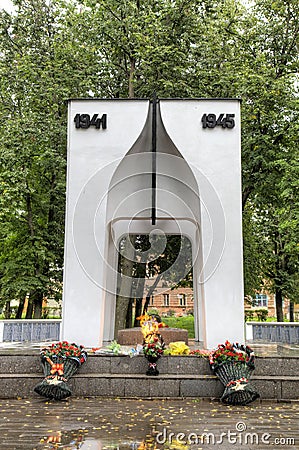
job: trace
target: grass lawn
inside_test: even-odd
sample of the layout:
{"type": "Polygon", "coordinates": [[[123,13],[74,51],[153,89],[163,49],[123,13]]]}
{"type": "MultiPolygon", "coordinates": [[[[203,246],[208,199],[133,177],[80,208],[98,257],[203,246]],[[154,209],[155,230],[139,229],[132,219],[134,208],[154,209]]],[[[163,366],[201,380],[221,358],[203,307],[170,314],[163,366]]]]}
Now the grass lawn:
{"type": "Polygon", "coordinates": [[[194,330],[194,317],[191,315],[183,317],[163,317],[162,319],[165,324],[172,328],[176,328],[187,329],[188,331],[188,336],[189,338],[193,338],[195,337],[194,330]]]}

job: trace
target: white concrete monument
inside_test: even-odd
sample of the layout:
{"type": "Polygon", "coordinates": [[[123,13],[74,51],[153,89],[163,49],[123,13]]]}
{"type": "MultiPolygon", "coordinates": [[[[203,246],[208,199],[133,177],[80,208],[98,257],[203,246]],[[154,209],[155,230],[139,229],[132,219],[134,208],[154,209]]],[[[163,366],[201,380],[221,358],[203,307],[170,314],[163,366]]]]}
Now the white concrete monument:
{"type": "MultiPolygon", "coordinates": [[[[196,340],[202,341],[205,348],[212,348],[227,340],[244,342],[241,198],[240,104],[236,99],[213,99],[107,100],[69,100],[68,135],[67,195],[65,250],[62,339],[94,347],[100,346],[103,341],[113,340],[118,272],[119,243],[123,236],[130,234],[160,235],[166,239],[168,235],[188,236],[192,246],[195,330],[196,340]]],[[[174,274],[181,263],[179,256],[171,269],[174,274]]]]}

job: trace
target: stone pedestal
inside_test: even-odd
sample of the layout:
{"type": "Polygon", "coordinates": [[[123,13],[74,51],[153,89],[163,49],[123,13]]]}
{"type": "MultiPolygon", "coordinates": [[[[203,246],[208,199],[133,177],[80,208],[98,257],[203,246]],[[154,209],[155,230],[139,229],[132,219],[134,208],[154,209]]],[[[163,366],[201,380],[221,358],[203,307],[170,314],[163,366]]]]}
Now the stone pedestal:
{"type": "MultiPolygon", "coordinates": [[[[120,345],[135,345],[143,343],[143,336],[141,331],[141,327],[132,328],[120,330],[119,329],[117,341],[120,345]]],[[[188,331],[184,329],[172,328],[161,328],[160,333],[166,345],[172,342],[182,341],[188,344],[188,331]]]]}

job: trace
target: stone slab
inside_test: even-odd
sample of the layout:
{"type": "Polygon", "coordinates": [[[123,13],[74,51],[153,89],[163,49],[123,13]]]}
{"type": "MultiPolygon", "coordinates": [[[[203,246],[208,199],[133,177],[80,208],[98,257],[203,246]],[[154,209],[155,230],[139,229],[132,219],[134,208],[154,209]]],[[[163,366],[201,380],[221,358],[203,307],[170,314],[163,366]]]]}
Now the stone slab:
{"type": "MultiPolygon", "coordinates": [[[[143,336],[140,327],[136,327],[128,329],[120,330],[119,329],[117,341],[120,345],[135,345],[143,343],[143,336]]],[[[161,328],[160,331],[162,337],[164,341],[167,345],[171,342],[183,341],[188,345],[188,331],[184,329],[170,328],[161,328]]]]}
{"type": "Polygon", "coordinates": [[[115,379],[113,377],[110,381],[110,396],[115,397],[125,397],[125,378],[121,378],[115,379]]]}
{"type": "Polygon", "coordinates": [[[282,379],[281,384],[281,398],[285,400],[295,399],[299,400],[299,382],[294,380],[286,380],[282,379]]]}
{"type": "Polygon", "coordinates": [[[125,395],[126,397],[130,397],[145,398],[150,396],[150,377],[149,377],[145,379],[130,379],[126,378],[125,381],[125,395]]]}
{"type": "Polygon", "coordinates": [[[27,374],[34,373],[38,373],[42,374],[43,372],[42,366],[40,362],[40,358],[39,355],[33,356],[35,355],[29,355],[25,357],[16,355],[6,355],[1,357],[0,373],[5,374],[10,374],[29,373],[27,374]]]}
{"type": "Polygon", "coordinates": [[[111,373],[120,374],[128,373],[129,374],[136,373],[134,374],[143,373],[147,370],[147,360],[142,356],[136,356],[132,358],[128,356],[115,356],[111,358],[111,373]]]}
{"type": "Polygon", "coordinates": [[[87,377],[88,378],[73,377],[69,382],[70,387],[73,393],[77,396],[83,397],[90,396],[111,396],[111,380],[107,377],[108,378],[100,377],[102,378],[94,377],[95,378],[87,377]]]}
{"type": "Polygon", "coordinates": [[[193,379],[189,379],[181,380],[180,387],[180,397],[207,397],[209,398],[214,397],[221,397],[223,392],[224,388],[220,381],[217,379],[206,378],[198,379],[193,379]]]}
{"type": "Polygon", "coordinates": [[[269,376],[267,375],[278,376],[282,375],[285,376],[298,376],[299,366],[299,357],[291,357],[257,357],[255,360],[255,368],[254,375],[269,376]]]}
{"type": "MultiPolygon", "coordinates": [[[[89,355],[87,361],[80,369],[80,373],[132,373],[141,374],[145,373],[147,366],[147,361],[142,354],[131,358],[129,356],[99,355],[89,355]]],[[[159,359],[158,364],[159,370],[161,374],[195,374],[207,375],[212,374],[208,361],[205,359],[194,356],[164,356],[159,359]]],[[[298,376],[299,357],[257,357],[253,376],[273,377],[274,376],[279,377],[283,376],[294,377],[298,376]]],[[[0,373],[12,374],[22,373],[26,374],[37,373],[42,373],[42,367],[40,361],[39,353],[37,350],[36,354],[31,353],[25,354],[18,353],[14,354],[0,354],[1,358],[0,373]]]]}
{"type": "Polygon", "coordinates": [[[111,362],[114,357],[111,358],[110,356],[103,356],[92,355],[88,356],[87,360],[80,368],[80,373],[111,373],[111,362]]]}
{"type": "Polygon", "coordinates": [[[275,399],[279,400],[282,398],[281,393],[281,382],[278,380],[267,379],[266,377],[260,378],[262,377],[258,378],[252,377],[252,384],[259,394],[261,399],[275,399]]]}
{"type": "MultiPolygon", "coordinates": [[[[127,374],[87,374],[77,373],[69,382],[71,388],[74,396],[85,397],[89,396],[110,397],[162,398],[169,397],[220,398],[224,388],[219,380],[213,375],[186,375],[181,374],[175,375],[160,375],[156,377],[149,377],[145,375],[127,374]]],[[[277,377],[273,379],[265,377],[256,377],[251,380],[252,384],[260,394],[262,400],[298,400],[299,396],[299,377],[277,377]]],[[[16,398],[20,397],[29,398],[38,396],[33,391],[35,385],[44,378],[42,375],[34,374],[29,375],[23,374],[18,374],[14,376],[13,374],[2,374],[0,377],[0,398],[16,398]]]]}
{"type": "Polygon", "coordinates": [[[168,360],[168,373],[175,374],[192,374],[197,375],[202,374],[211,375],[212,373],[208,361],[204,359],[194,356],[172,356],[167,358],[168,360]]]}
{"type": "Polygon", "coordinates": [[[180,395],[180,380],[178,379],[171,379],[166,382],[165,383],[165,379],[160,379],[155,377],[151,377],[149,381],[149,393],[150,397],[179,397],[180,395]]]}

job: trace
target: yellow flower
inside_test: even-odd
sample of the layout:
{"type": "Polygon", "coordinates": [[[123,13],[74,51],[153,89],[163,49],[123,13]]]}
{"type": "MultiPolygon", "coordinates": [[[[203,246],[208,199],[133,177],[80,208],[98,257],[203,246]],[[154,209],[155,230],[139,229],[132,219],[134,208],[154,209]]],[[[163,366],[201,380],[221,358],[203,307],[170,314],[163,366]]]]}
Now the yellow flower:
{"type": "Polygon", "coordinates": [[[188,355],[190,352],[190,348],[182,341],[179,341],[175,342],[171,342],[169,345],[170,350],[169,353],[171,355],[188,355]]]}
{"type": "Polygon", "coordinates": [[[159,329],[159,325],[155,318],[145,313],[144,315],[137,318],[140,322],[141,328],[142,333],[145,339],[148,335],[153,335],[158,333],[159,329]]]}

